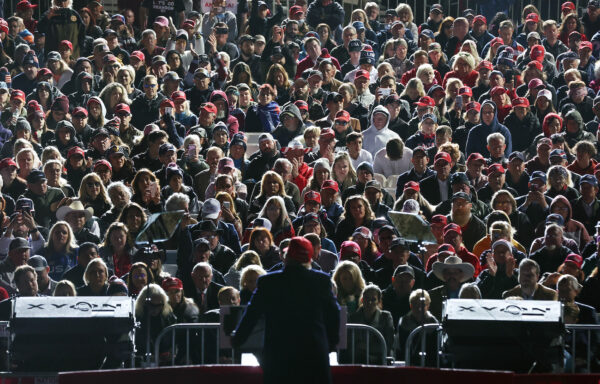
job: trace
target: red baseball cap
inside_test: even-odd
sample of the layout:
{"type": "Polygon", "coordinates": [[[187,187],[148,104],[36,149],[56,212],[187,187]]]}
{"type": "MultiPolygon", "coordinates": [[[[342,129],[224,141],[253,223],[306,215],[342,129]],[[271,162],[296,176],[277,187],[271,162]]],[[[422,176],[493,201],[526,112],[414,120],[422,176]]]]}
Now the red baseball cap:
{"type": "Polygon", "coordinates": [[[24,103],[26,100],[26,96],[24,92],[22,90],[18,89],[14,89],[11,93],[10,99],[19,99],[23,101],[24,103]]]}
{"type": "Polygon", "coordinates": [[[435,100],[432,98],[428,96],[424,96],[420,98],[418,102],[415,103],[415,105],[420,106],[435,107],[435,100]]]}
{"type": "Polygon", "coordinates": [[[174,108],[174,102],[169,99],[164,99],[160,104],[160,108],[164,108],[169,107],[174,108]]]}
{"type": "Polygon", "coordinates": [[[439,215],[434,215],[431,219],[431,224],[442,225],[445,227],[447,224],[447,217],[443,215],[437,214],[439,215]]]}
{"type": "Polygon", "coordinates": [[[567,2],[563,3],[561,7],[561,11],[570,10],[575,10],[575,6],[574,3],[569,1],[570,2],[567,2]]]}
{"type": "Polygon", "coordinates": [[[408,190],[409,189],[419,192],[420,190],[420,185],[418,182],[414,181],[410,181],[404,184],[404,191],[408,190]]]}
{"type": "Polygon", "coordinates": [[[336,113],[335,120],[340,120],[345,122],[349,122],[350,120],[350,115],[347,111],[343,110],[341,110],[336,113]]]}
{"type": "Polygon", "coordinates": [[[473,95],[471,87],[465,86],[461,87],[460,86],[458,94],[462,96],[464,96],[464,95],[472,97],[473,95]]]}
{"type": "Polygon", "coordinates": [[[528,84],[528,89],[532,89],[545,88],[545,86],[542,80],[538,78],[533,78],[535,79],[530,80],[528,84]]]}
{"type": "Polygon", "coordinates": [[[130,59],[132,58],[136,58],[141,61],[145,61],[145,55],[142,51],[136,50],[137,51],[133,51],[130,55],[130,59]]]}
{"type": "Polygon", "coordinates": [[[103,165],[107,167],[108,169],[112,171],[112,166],[109,161],[108,161],[104,159],[100,159],[94,163],[93,170],[95,171],[98,167],[103,165]]]}
{"type": "Polygon", "coordinates": [[[572,253],[568,255],[565,260],[564,263],[570,263],[575,264],[575,266],[579,269],[581,269],[583,264],[583,260],[582,256],[579,255],[574,253],[572,253]]]}
{"type": "Polygon", "coordinates": [[[331,140],[335,139],[335,132],[330,128],[324,128],[323,130],[322,128],[319,138],[319,140],[331,140]]]}
{"type": "Polygon", "coordinates": [[[524,97],[519,97],[512,100],[512,106],[515,107],[529,107],[530,105],[530,104],[528,99],[524,97]]]}
{"type": "Polygon", "coordinates": [[[121,104],[117,104],[115,108],[115,114],[118,115],[123,113],[121,112],[127,112],[125,113],[131,114],[130,106],[129,105],[124,103],[119,103],[121,104]]]}
{"type": "Polygon", "coordinates": [[[501,164],[497,163],[493,163],[495,164],[491,164],[487,169],[487,175],[490,175],[497,172],[503,174],[505,173],[505,169],[504,168],[501,164]]]}
{"type": "Polygon", "coordinates": [[[504,45],[504,40],[500,37],[494,37],[490,42],[490,47],[493,47],[495,45],[504,45]]]}
{"type": "Polygon", "coordinates": [[[18,166],[16,162],[11,158],[5,158],[0,161],[0,170],[5,168],[8,167],[12,166],[16,168],[18,168],[18,166]]]}
{"type": "Polygon", "coordinates": [[[79,155],[85,158],[85,153],[81,147],[75,146],[70,149],[67,154],[67,159],[75,155],[79,155]]]}
{"type": "Polygon", "coordinates": [[[351,258],[352,256],[357,255],[360,259],[361,257],[361,249],[359,245],[355,242],[353,241],[345,241],[341,244],[340,251],[340,260],[347,260],[351,258]]]}
{"type": "Polygon", "coordinates": [[[309,108],[307,102],[303,100],[298,100],[293,103],[298,107],[299,110],[303,110],[308,112],[309,110],[309,108]]]}
{"type": "Polygon", "coordinates": [[[507,93],[507,91],[504,87],[498,86],[496,86],[490,91],[490,95],[493,96],[497,96],[502,95],[507,93]]]}
{"type": "MultiPolygon", "coordinates": [[[[456,254],[455,248],[450,244],[444,243],[439,246],[437,250],[437,253],[447,253],[456,254]]],[[[455,225],[457,224],[452,224],[455,225]]]]}
{"type": "Polygon", "coordinates": [[[482,60],[477,66],[475,70],[478,71],[483,68],[490,70],[493,70],[493,65],[490,61],[486,60],[482,60]]]}
{"type": "Polygon", "coordinates": [[[38,5],[31,4],[30,2],[26,0],[21,0],[23,1],[18,2],[16,8],[19,11],[24,11],[28,9],[33,9],[38,7],[38,5]]]}
{"type": "Polygon", "coordinates": [[[539,20],[539,15],[535,13],[529,13],[526,17],[525,23],[530,22],[539,23],[540,19],[539,20]]]}
{"type": "Polygon", "coordinates": [[[481,161],[485,163],[485,159],[480,153],[474,152],[476,153],[471,153],[468,157],[466,162],[468,163],[474,161],[481,161]]]}
{"type": "Polygon", "coordinates": [[[536,60],[533,60],[528,63],[527,62],[527,66],[531,68],[535,68],[539,70],[543,70],[543,66],[542,63],[536,60]]]}
{"type": "Polygon", "coordinates": [[[182,91],[174,91],[171,95],[171,99],[175,102],[179,102],[186,101],[187,99],[185,93],[182,91]]]}
{"type": "Polygon", "coordinates": [[[480,22],[479,23],[487,24],[487,20],[485,16],[481,15],[476,15],[473,20],[473,24],[480,22]]]}
{"type": "Polygon", "coordinates": [[[579,48],[577,49],[581,50],[588,48],[587,49],[593,50],[593,47],[591,42],[589,41],[582,41],[581,43],[580,41],[579,48]]]}
{"type": "Polygon", "coordinates": [[[480,112],[481,106],[479,102],[473,101],[471,102],[469,102],[466,106],[466,112],[468,112],[472,110],[477,110],[475,111],[480,112]]]}
{"type": "Polygon", "coordinates": [[[460,226],[454,223],[448,223],[444,228],[443,234],[445,235],[450,232],[454,232],[460,235],[462,235],[462,230],[460,226]]]}
{"type": "Polygon", "coordinates": [[[355,74],[355,79],[362,77],[367,78],[365,79],[370,80],[370,74],[368,71],[361,69],[359,69],[355,74]]]}
{"type": "Polygon", "coordinates": [[[330,189],[336,191],[334,192],[339,192],[339,187],[337,182],[333,180],[325,180],[322,185],[321,188],[322,192],[325,189],[330,189]]]}
{"type": "Polygon", "coordinates": [[[183,285],[181,280],[175,277],[168,277],[163,280],[162,284],[161,284],[164,291],[168,291],[170,289],[174,289],[181,290],[183,289],[183,285]]]}
{"type": "Polygon", "coordinates": [[[301,236],[296,236],[291,239],[289,245],[286,249],[286,254],[284,258],[294,260],[301,263],[307,263],[311,261],[314,253],[313,247],[311,242],[307,239],[301,236]]]}
{"type": "Polygon", "coordinates": [[[448,162],[446,163],[451,163],[451,157],[449,153],[442,151],[436,154],[434,158],[434,164],[441,160],[448,162]]]}
{"type": "Polygon", "coordinates": [[[211,113],[215,113],[215,115],[218,111],[217,108],[213,103],[209,102],[208,102],[206,103],[205,103],[200,106],[200,110],[203,111],[201,110],[211,113]]]}
{"type": "Polygon", "coordinates": [[[321,204],[321,196],[319,192],[314,191],[310,190],[312,191],[308,191],[304,196],[304,203],[308,202],[309,201],[313,201],[318,203],[321,204]]]}
{"type": "MultiPolygon", "coordinates": [[[[81,107],[77,107],[73,110],[72,115],[73,116],[83,115],[86,117],[88,116],[88,112],[85,108],[81,107]]],[[[116,108],[115,111],[116,113],[116,108]]]]}
{"type": "Polygon", "coordinates": [[[68,40],[62,40],[59,45],[59,47],[61,47],[66,46],[68,49],[73,50],[73,46],[71,42],[68,40]]]}

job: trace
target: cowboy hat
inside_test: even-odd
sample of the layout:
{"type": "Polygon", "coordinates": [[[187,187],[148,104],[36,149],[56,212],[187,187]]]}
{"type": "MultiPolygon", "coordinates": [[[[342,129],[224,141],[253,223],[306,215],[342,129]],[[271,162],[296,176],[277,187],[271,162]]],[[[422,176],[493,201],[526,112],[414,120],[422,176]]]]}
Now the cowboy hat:
{"type": "Polygon", "coordinates": [[[58,220],[64,220],[67,215],[72,212],[80,212],[84,213],[86,221],[90,220],[93,214],[93,208],[89,207],[85,208],[83,204],[80,200],[73,200],[70,205],[61,206],[56,212],[56,216],[58,220]]]}
{"type": "Polygon", "coordinates": [[[462,283],[468,280],[473,277],[475,271],[473,266],[469,263],[463,263],[461,259],[457,255],[453,255],[446,258],[444,262],[436,262],[432,264],[433,272],[436,277],[442,281],[446,281],[443,275],[445,270],[450,269],[457,269],[461,270],[462,274],[462,278],[460,282],[462,283]]]}

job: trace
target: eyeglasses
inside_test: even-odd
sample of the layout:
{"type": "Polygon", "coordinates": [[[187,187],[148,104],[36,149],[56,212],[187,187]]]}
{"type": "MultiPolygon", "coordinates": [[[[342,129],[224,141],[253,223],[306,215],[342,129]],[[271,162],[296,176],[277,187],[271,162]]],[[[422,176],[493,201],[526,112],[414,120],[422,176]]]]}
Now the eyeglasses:
{"type": "Polygon", "coordinates": [[[86,184],[88,188],[100,187],[101,185],[101,183],[99,182],[87,182],[86,184]]]}
{"type": "Polygon", "coordinates": [[[144,279],[148,276],[144,273],[138,273],[133,275],[133,278],[138,279],[144,279]]]}
{"type": "Polygon", "coordinates": [[[144,84],[144,88],[153,88],[157,87],[157,84],[144,84]]]}
{"type": "Polygon", "coordinates": [[[344,126],[348,125],[348,122],[336,120],[335,123],[339,125],[344,126]]]}

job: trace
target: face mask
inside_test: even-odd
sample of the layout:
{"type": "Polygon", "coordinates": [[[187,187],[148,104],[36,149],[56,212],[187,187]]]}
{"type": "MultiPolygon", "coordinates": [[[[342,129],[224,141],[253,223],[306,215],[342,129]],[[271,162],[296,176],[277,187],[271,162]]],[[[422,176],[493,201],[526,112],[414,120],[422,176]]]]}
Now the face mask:
{"type": "Polygon", "coordinates": [[[304,19],[299,19],[298,22],[299,25],[302,26],[304,25],[305,21],[304,19]]]}

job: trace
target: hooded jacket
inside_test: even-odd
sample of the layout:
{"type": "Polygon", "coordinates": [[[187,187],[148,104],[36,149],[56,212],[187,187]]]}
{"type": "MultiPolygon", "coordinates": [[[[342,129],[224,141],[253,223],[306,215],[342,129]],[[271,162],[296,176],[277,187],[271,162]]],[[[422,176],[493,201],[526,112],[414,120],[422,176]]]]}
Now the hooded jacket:
{"type": "Polygon", "coordinates": [[[389,123],[390,117],[388,109],[378,104],[373,110],[371,115],[369,128],[363,132],[363,149],[373,154],[377,153],[380,149],[385,148],[388,141],[395,138],[400,138],[398,134],[389,129],[389,123]],[[373,118],[376,113],[384,113],[387,118],[386,125],[381,129],[376,128],[373,123],[373,118]]]}
{"type": "Polygon", "coordinates": [[[75,92],[68,95],[69,101],[69,106],[71,111],[77,107],[81,107],[86,108],[88,100],[93,96],[97,96],[97,92],[93,91],[94,77],[86,72],[80,72],[75,78],[74,82],[75,92]],[[92,85],[91,89],[89,93],[84,93],[82,89],[82,82],[83,78],[88,76],[92,76],[92,85]]]}
{"type": "Polygon", "coordinates": [[[559,202],[565,204],[568,208],[568,213],[563,227],[564,231],[564,237],[570,238],[574,240],[578,245],[581,250],[585,245],[591,241],[589,234],[584,225],[580,222],[572,218],[572,208],[571,204],[567,198],[561,195],[557,195],[552,201],[550,205],[550,212],[552,212],[555,205],[559,202]]]}
{"type": "Polygon", "coordinates": [[[305,129],[305,125],[302,118],[299,110],[297,106],[293,103],[289,103],[282,109],[280,117],[285,113],[291,114],[298,119],[299,123],[297,129],[292,132],[285,127],[281,121],[273,132],[273,137],[279,142],[282,147],[286,147],[292,139],[298,136],[303,135],[305,129]]]}
{"type": "Polygon", "coordinates": [[[513,140],[513,151],[525,151],[534,139],[541,131],[540,123],[536,116],[530,111],[524,116],[523,120],[518,119],[513,109],[504,120],[504,124],[510,132],[513,140]]]}
{"type": "Polygon", "coordinates": [[[505,154],[509,154],[513,152],[512,145],[512,137],[510,131],[498,121],[497,112],[498,112],[496,104],[490,100],[486,100],[481,106],[481,111],[483,111],[484,106],[489,105],[494,108],[494,117],[490,125],[485,124],[481,118],[482,112],[480,114],[481,123],[472,128],[469,133],[467,138],[466,147],[467,156],[473,153],[480,153],[485,158],[491,157],[487,147],[487,135],[497,132],[501,133],[505,137],[506,147],[505,154]]]}
{"type": "Polygon", "coordinates": [[[581,115],[578,111],[573,109],[568,112],[565,116],[564,120],[565,128],[565,139],[568,145],[572,148],[577,142],[585,140],[593,143],[597,140],[592,133],[585,131],[585,127],[583,119],[581,115]],[[568,132],[566,128],[569,120],[574,120],[577,122],[578,128],[577,132],[573,133],[568,132]]]}
{"type": "MultiPolygon", "coordinates": [[[[218,117],[215,121],[215,123],[220,121],[224,122],[227,126],[229,131],[229,137],[233,137],[233,135],[239,131],[239,123],[237,119],[229,113],[229,108],[225,108],[225,117],[220,119],[218,117]]],[[[211,95],[209,100],[214,104],[216,101],[221,100],[225,102],[228,106],[228,100],[226,95],[224,91],[218,90],[214,90],[211,95]]]]}

